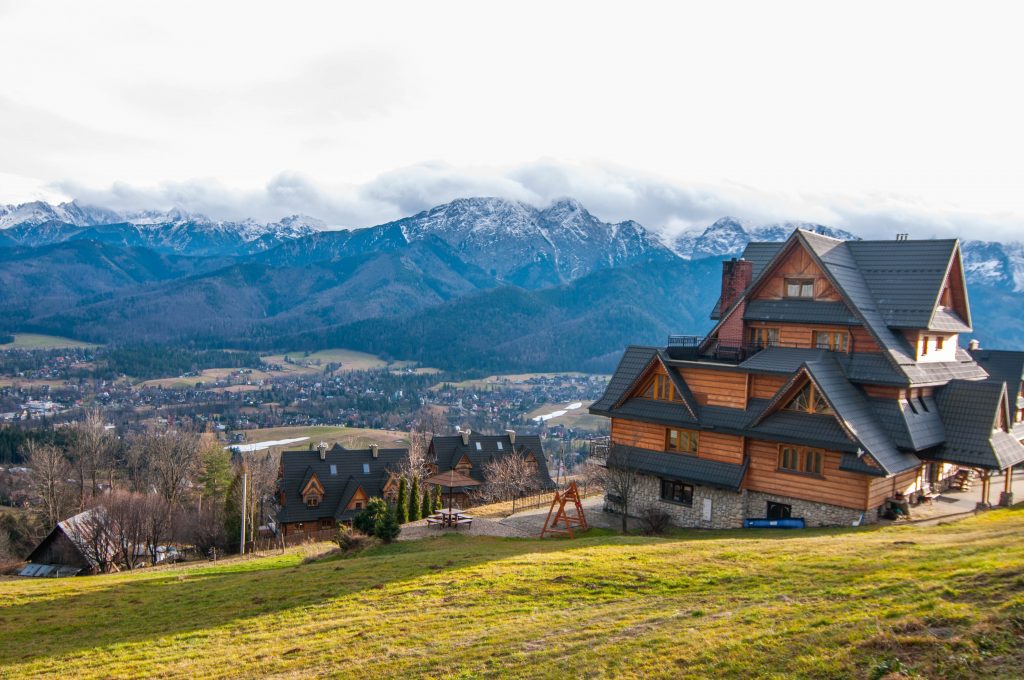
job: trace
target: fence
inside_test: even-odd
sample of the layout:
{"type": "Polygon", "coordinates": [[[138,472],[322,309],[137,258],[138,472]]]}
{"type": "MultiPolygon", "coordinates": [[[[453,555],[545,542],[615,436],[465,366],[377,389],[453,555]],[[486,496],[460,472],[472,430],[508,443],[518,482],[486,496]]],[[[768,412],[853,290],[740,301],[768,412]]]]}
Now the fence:
{"type": "MultiPolygon", "coordinates": [[[[508,512],[512,512],[511,508],[514,506],[514,511],[518,513],[525,510],[549,507],[552,501],[554,495],[555,489],[551,489],[520,497],[514,500],[510,500],[500,502],[500,506],[509,505],[508,512]]],[[[581,499],[603,493],[603,488],[596,484],[586,485],[577,482],[577,488],[581,499]]],[[[560,485],[558,490],[563,491],[567,485],[560,485]]]]}
{"type": "Polygon", "coordinates": [[[274,551],[308,543],[334,541],[337,535],[337,528],[332,528],[309,532],[296,533],[286,536],[282,535],[259,538],[246,543],[246,553],[253,553],[274,551]]]}

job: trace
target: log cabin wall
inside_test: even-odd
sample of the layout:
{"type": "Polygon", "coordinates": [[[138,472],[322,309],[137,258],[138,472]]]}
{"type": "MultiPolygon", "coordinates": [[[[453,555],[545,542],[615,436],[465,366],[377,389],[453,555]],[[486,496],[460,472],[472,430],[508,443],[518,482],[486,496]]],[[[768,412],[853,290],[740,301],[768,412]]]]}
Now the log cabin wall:
{"type": "Polygon", "coordinates": [[[698,457],[734,464],[742,464],[744,455],[744,438],[740,436],[707,431],[702,431],[699,436],[698,451],[698,457]]]}
{"type": "Polygon", "coordinates": [[[742,487],[755,491],[862,510],[872,507],[867,504],[868,478],[864,475],[840,470],[841,453],[824,450],[821,476],[809,475],[778,470],[780,443],[758,440],[748,440],[747,451],[751,461],[742,487]]]}
{"type": "Polygon", "coordinates": [[[788,380],[786,376],[752,374],[750,380],[750,398],[759,399],[771,399],[788,380]]]}
{"type": "Polygon", "coordinates": [[[825,301],[840,301],[841,297],[818,266],[813,261],[810,256],[804,248],[798,247],[793,249],[787,257],[777,267],[758,287],[751,299],[779,300],[785,298],[785,279],[789,278],[808,279],[814,279],[814,299],[825,301]]]}
{"type": "Polygon", "coordinates": [[[921,489],[922,485],[921,466],[898,474],[891,477],[881,478],[873,478],[869,480],[867,508],[875,508],[881,505],[888,499],[899,493],[908,495],[921,489]]]}
{"type": "Polygon", "coordinates": [[[611,432],[611,439],[612,443],[659,451],[665,451],[666,426],[619,419],[612,419],[611,432]]]}
{"type": "Polygon", "coordinates": [[[719,406],[742,409],[746,409],[746,399],[748,374],[743,372],[723,371],[687,367],[680,369],[680,374],[690,389],[699,405],[719,406]]]}
{"type": "MultiPolygon", "coordinates": [[[[777,328],[779,332],[778,342],[784,347],[793,347],[812,348],[816,347],[815,332],[819,331],[848,333],[850,338],[849,345],[851,352],[881,352],[880,347],[868,331],[861,326],[841,326],[822,324],[804,324],[762,321],[745,321],[745,328],[777,328]]],[[[745,330],[744,338],[749,338],[749,330],[745,330]]]]}

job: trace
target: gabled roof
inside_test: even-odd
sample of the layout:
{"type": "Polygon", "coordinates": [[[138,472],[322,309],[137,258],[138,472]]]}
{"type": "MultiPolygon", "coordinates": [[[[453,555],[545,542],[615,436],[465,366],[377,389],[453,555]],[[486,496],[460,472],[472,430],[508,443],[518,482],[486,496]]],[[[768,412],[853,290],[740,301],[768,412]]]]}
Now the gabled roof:
{"type": "Polygon", "coordinates": [[[972,357],[988,374],[991,381],[1005,382],[1008,388],[1008,392],[1012,398],[1018,393],[1021,383],[1024,378],[1024,351],[994,350],[978,350],[967,350],[972,357]]]}
{"type": "Polygon", "coordinates": [[[469,476],[481,483],[487,482],[484,476],[484,469],[487,463],[495,459],[512,453],[533,454],[538,464],[538,472],[542,488],[554,488],[555,484],[550,476],[540,437],[536,435],[517,434],[513,443],[509,435],[485,435],[471,432],[468,445],[463,443],[462,435],[436,436],[432,438],[429,451],[433,456],[439,472],[443,472],[453,469],[463,457],[467,457],[473,467],[469,471],[469,476]]]}
{"type": "Polygon", "coordinates": [[[281,456],[281,476],[278,482],[278,489],[285,494],[285,502],[278,512],[278,523],[305,522],[316,521],[321,518],[348,519],[345,510],[357,488],[362,487],[368,497],[381,496],[392,471],[397,471],[402,463],[408,456],[408,448],[378,449],[378,457],[374,457],[371,449],[347,449],[336,444],[326,451],[326,459],[321,461],[318,450],[306,450],[284,451],[281,456]],[[309,507],[302,501],[301,493],[314,474],[324,489],[324,496],[317,507],[309,507]],[[336,474],[330,473],[332,464],[336,474]]]}
{"type": "Polygon", "coordinates": [[[844,302],[828,302],[809,300],[748,300],[743,316],[748,321],[811,323],[834,325],[860,325],[859,321],[844,302]]]}
{"type": "Polygon", "coordinates": [[[938,406],[932,396],[915,399],[916,404],[913,409],[907,399],[877,398],[868,398],[869,402],[879,422],[899,448],[911,451],[921,451],[945,442],[945,432],[938,406]]]}
{"type": "MultiPolygon", "coordinates": [[[[1006,404],[1006,388],[1002,381],[952,381],[938,391],[936,399],[946,431],[946,442],[935,451],[928,454],[929,458],[970,466],[992,469],[1002,469],[1024,461],[1024,448],[1012,435],[998,427],[999,409],[1008,410],[1006,404]]],[[[1003,413],[1008,419],[1010,413],[1003,413]]]]}
{"type": "Polygon", "coordinates": [[[632,345],[627,347],[603,395],[590,406],[591,411],[606,411],[622,400],[634,387],[645,372],[658,352],[658,348],[632,345]]]}
{"type": "MultiPolygon", "coordinates": [[[[783,398],[792,393],[793,388],[805,380],[811,381],[835,412],[836,416],[827,418],[836,420],[850,439],[854,441],[870,455],[886,473],[895,473],[918,466],[920,461],[916,456],[899,450],[878,420],[865,395],[848,381],[837,362],[827,353],[821,359],[805,363],[769,402],[764,411],[751,422],[750,427],[755,429],[773,419],[778,422],[779,416],[788,417],[804,415],[776,412],[783,398]]],[[[815,416],[816,420],[825,416],[815,416]]]]}
{"type": "MultiPolygon", "coordinates": [[[[943,285],[955,261],[959,262],[957,241],[843,241],[798,228],[787,241],[772,248],[762,244],[749,244],[743,258],[755,258],[754,279],[747,291],[754,290],[777,262],[781,262],[791,247],[803,246],[843,298],[851,316],[865,327],[882,349],[882,355],[908,384],[937,384],[956,377],[969,378],[972,370],[978,378],[983,377],[974,367],[964,367],[959,356],[956,362],[918,364],[911,346],[891,328],[929,328],[933,321],[942,330],[969,328],[969,319],[959,321],[956,314],[938,307],[943,285]]],[[[750,300],[745,305],[755,304],[755,314],[767,313],[758,306],[762,301],[750,300]]],[[[740,297],[723,315],[723,319],[739,306],[740,297]]],[[[786,314],[797,314],[796,308],[791,305],[784,308],[786,314]]],[[[829,308],[829,314],[837,319],[837,309],[829,308]]]]}

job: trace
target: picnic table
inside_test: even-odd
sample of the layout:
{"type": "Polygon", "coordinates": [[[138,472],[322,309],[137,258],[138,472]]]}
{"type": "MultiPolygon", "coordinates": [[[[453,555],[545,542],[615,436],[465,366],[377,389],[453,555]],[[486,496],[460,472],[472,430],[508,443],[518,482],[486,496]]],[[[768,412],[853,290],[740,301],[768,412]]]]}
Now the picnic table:
{"type": "Polygon", "coordinates": [[[458,509],[443,509],[427,517],[428,526],[453,527],[465,526],[470,527],[472,522],[473,517],[465,513],[458,509]]]}

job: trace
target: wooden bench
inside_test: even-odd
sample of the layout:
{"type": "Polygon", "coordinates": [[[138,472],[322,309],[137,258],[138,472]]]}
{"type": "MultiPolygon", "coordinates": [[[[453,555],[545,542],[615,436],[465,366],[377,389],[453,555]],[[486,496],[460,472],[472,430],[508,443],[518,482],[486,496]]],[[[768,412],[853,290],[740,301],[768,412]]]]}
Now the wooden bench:
{"type": "Polygon", "coordinates": [[[432,526],[436,526],[440,527],[444,525],[444,521],[440,518],[428,517],[427,520],[428,527],[432,526]]]}
{"type": "Polygon", "coordinates": [[[454,524],[456,528],[464,525],[468,527],[466,528],[471,528],[472,518],[463,518],[457,520],[454,524]]]}

